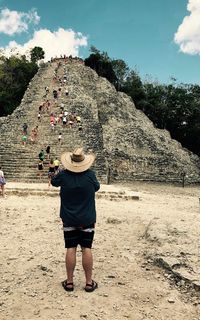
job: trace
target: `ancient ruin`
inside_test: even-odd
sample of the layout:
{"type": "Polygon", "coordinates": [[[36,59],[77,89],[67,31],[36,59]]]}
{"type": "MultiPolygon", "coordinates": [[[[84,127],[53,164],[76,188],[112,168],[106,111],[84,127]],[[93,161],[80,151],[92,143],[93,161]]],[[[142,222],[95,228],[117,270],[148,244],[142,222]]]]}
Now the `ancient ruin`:
{"type": "Polygon", "coordinates": [[[152,122],[146,117],[142,111],[137,110],[131,98],[125,94],[117,91],[106,79],[98,76],[95,71],[87,67],[83,63],[60,60],[58,74],[62,78],[65,67],[67,75],[67,87],[70,95],[65,95],[62,88],[62,93],[58,98],[58,104],[52,111],[58,114],[60,102],[64,103],[66,111],[75,112],[81,116],[83,130],[79,131],[75,128],[63,128],[59,124],[52,133],[49,123],[49,114],[42,115],[42,119],[39,123],[37,117],[39,104],[44,100],[45,86],[49,87],[48,99],[53,99],[52,91],[60,85],[53,81],[53,73],[59,62],[55,61],[41,66],[38,72],[32,80],[20,104],[12,115],[0,119],[0,134],[1,140],[0,161],[7,179],[11,181],[36,181],[37,177],[38,152],[50,143],[53,156],[59,156],[65,150],[70,150],[75,146],[83,146],[86,151],[93,150],[97,156],[95,167],[97,175],[101,182],[118,181],[131,181],[135,180],[154,181],[181,182],[185,175],[188,183],[196,183],[200,181],[200,166],[198,157],[182,147],[180,143],[172,139],[168,131],[155,128],[152,122]],[[39,130],[37,143],[31,145],[30,140],[24,148],[21,140],[23,122],[27,122],[30,134],[31,129],[38,124],[39,130]],[[63,145],[58,144],[57,137],[61,130],[63,135],[63,145]]]}

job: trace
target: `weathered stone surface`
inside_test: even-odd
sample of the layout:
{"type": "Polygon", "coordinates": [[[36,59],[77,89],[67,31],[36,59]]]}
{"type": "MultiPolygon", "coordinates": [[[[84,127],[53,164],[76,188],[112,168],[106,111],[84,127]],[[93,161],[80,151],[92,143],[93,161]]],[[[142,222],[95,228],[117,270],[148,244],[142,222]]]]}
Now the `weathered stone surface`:
{"type": "MultiPolygon", "coordinates": [[[[63,129],[59,124],[53,134],[49,125],[49,115],[42,115],[42,121],[38,123],[37,116],[39,104],[46,99],[53,100],[52,93],[53,89],[58,89],[59,85],[53,82],[53,73],[56,67],[56,62],[42,67],[31,81],[19,107],[9,116],[0,119],[0,133],[1,139],[0,162],[8,179],[17,179],[21,181],[33,181],[37,179],[36,170],[39,150],[48,144],[52,145],[52,156],[58,156],[66,149],[70,150],[75,146],[82,145],[86,150],[93,150],[97,156],[95,167],[99,179],[103,182],[126,180],[141,180],[162,181],[181,182],[183,170],[186,174],[186,182],[200,182],[200,171],[199,158],[187,150],[182,148],[180,144],[171,138],[169,132],[155,128],[152,122],[146,117],[142,111],[136,109],[133,102],[126,94],[118,92],[106,79],[100,77],[91,69],[81,64],[67,63],[65,67],[68,77],[69,96],[65,98],[64,91],[58,99],[58,107],[53,107],[53,112],[59,113],[59,106],[62,101],[68,111],[74,111],[82,117],[83,131],[63,129]],[[33,145],[28,144],[24,149],[21,144],[21,129],[24,122],[28,123],[30,131],[34,126],[39,125],[39,138],[37,144],[33,145]],[[64,143],[60,146],[57,140],[58,132],[62,130],[64,143]],[[44,86],[49,86],[50,94],[44,99],[44,86]]],[[[64,73],[64,61],[58,69],[58,73],[61,78],[64,73]]]]}

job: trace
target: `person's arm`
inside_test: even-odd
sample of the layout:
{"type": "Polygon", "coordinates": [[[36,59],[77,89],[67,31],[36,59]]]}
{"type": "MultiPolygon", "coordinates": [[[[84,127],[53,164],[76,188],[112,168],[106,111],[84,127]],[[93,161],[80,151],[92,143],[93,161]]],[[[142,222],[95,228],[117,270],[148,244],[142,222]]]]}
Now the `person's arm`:
{"type": "Polygon", "coordinates": [[[62,180],[62,171],[52,177],[51,180],[51,182],[52,186],[57,187],[61,186],[62,180]]]}
{"type": "MultiPolygon", "coordinates": [[[[99,181],[96,179],[96,181],[95,181],[95,192],[97,192],[100,189],[100,184],[99,181]]],[[[95,177],[96,178],[96,177],[95,177]]]]}
{"type": "Polygon", "coordinates": [[[100,184],[96,177],[95,173],[92,171],[92,178],[95,191],[96,193],[100,188],[100,184]]]}

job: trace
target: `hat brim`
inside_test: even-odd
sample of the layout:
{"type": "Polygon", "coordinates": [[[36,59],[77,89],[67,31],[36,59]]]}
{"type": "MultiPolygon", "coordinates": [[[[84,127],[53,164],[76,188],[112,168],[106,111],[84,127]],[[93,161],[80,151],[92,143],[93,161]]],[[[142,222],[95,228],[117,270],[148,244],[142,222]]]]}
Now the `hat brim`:
{"type": "Polygon", "coordinates": [[[61,156],[61,162],[64,168],[72,172],[78,173],[83,172],[89,169],[92,165],[95,160],[95,155],[93,154],[83,155],[85,156],[84,160],[80,162],[76,162],[71,159],[72,152],[64,152],[61,156]]]}

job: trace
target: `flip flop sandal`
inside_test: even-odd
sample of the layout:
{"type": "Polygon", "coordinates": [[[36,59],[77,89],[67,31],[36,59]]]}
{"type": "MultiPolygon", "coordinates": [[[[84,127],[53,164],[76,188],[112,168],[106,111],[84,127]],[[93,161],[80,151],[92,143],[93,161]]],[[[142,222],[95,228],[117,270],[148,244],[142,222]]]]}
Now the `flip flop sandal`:
{"type": "Polygon", "coordinates": [[[70,292],[68,291],[73,291],[74,290],[74,286],[73,283],[68,283],[67,280],[63,280],[65,281],[61,282],[62,286],[63,286],[64,290],[70,292]]]}
{"type": "Polygon", "coordinates": [[[84,288],[86,292],[93,292],[96,288],[97,290],[98,286],[97,281],[96,283],[93,279],[92,282],[92,284],[86,284],[85,288],[84,288]]]}

